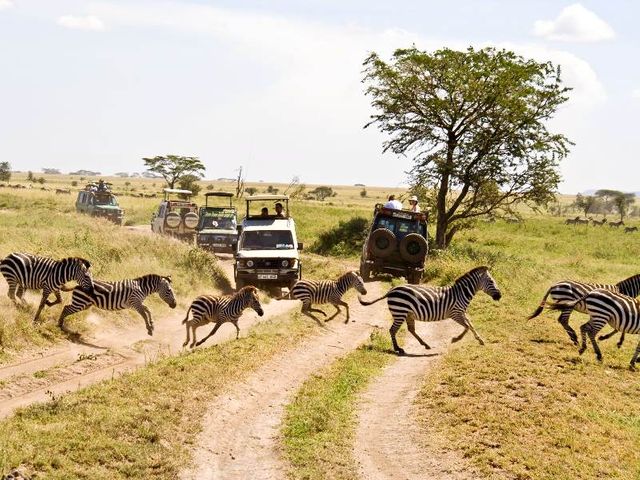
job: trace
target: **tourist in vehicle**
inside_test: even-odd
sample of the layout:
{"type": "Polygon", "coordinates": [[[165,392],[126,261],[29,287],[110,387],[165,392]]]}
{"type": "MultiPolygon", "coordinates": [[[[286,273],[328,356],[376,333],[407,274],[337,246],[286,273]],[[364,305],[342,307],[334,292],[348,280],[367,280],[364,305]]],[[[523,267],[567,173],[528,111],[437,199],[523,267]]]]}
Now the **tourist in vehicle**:
{"type": "Polygon", "coordinates": [[[410,205],[409,210],[413,212],[421,212],[421,210],[418,204],[418,200],[417,196],[414,195],[409,198],[409,203],[410,205]]]}
{"type": "Polygon", "coordinates": [[[403,207],[402,203],[398,200],[396,200],[395,196],[396,195],[392,194],[388,196],[388,201],[384,204],[384,208],[388,208],[401,210],[404,208],[403,207]]]}
{"type": "Polygon", "coordinates": [[[275,204],[276,217],[279,218],[284,218],[283,210],[283,206],[282,203],[279,202],[275,204]]]}
{"type": "Polygon", "coordinates": [[[261,210],[261,217],[268,218],[269,216],[268,208],[267,207],[263,207],[261,210]]]}

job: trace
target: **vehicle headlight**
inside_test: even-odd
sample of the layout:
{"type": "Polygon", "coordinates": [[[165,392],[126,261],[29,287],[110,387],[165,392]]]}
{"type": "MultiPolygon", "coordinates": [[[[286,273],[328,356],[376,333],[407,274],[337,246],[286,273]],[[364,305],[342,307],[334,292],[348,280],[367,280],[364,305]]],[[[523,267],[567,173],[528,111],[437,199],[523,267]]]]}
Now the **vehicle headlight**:
{"type": "Polygon", "coordinates": [[[281,265],[283,268],[287,268],[289,265],[289,261],[287,260],[282,260],[281,265]]]}
{"type": "Polygon", "coordinates": [[[252,260],[247,260],[246,262],[246,266],[250,268],[252,268],[254,265],[254,261],[252,260]]]}

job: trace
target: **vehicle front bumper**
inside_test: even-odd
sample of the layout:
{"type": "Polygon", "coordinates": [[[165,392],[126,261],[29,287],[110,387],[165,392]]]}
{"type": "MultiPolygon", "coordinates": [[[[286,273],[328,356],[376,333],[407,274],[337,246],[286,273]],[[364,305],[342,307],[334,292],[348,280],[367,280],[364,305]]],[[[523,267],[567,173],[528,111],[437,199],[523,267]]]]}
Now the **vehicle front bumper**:
{"type": "Polygon", "coordinates": [[[236,273],[236,278],[253,285],[259,285],[264,284],[272,286],[288,286],[293,282],[300,278],[300,272],[299,268],[291,269],[261,269],[237,268],[236,273]]]}

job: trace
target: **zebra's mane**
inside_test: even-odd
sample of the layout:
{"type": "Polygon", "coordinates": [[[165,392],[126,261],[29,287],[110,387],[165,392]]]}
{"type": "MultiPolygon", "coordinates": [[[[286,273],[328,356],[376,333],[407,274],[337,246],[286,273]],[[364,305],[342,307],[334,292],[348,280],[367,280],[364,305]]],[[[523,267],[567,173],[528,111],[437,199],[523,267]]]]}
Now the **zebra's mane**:
{"type": "Polygon", "coordinates": [[[235,293],[230,295],[232,297],[239,297],[244,296],[250,293],[257,291],[256,287],[251,285],[247,285],[239,290],[235,293]]]}
{"type": "Polygon", "coordinates": [[[59,262],[69,264],[78,263],[78,262],[84,265],[87,269],[91,267],[91,263],[87,260],[83,258],[79,257],[66,257],[68,258],[64,258],[59,262]]]}
{"type": "Polygon", "coordinates": [[[454,284],[457,284],[462,281],[467,279],[477,273],[484,273],[488,271],[490,267],[486,266],[478,266],[480,267],[476,267],[457,278],[454,282],[454,284]]]}
{"type": "Polygon", "coordinates": [[[171,282],[171,278],[167,276],[164,276],[156,274],[148,274],[132,279],[135,281],[141,281],[158,282],[162,280],[162,279],[166,279],[170,284],[171,282]]]}

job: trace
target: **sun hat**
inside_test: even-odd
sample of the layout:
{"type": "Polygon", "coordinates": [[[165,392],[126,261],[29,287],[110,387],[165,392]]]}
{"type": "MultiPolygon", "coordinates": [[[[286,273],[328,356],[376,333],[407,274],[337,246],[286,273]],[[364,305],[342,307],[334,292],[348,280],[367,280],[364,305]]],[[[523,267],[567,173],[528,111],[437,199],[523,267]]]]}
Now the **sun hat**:
{"type": "Polygon", "coordinates": [[[415,195],[414,195],[410,197],[409,200],[409,201],[413,201],[418,202],[418,197],[415,195]]]}

